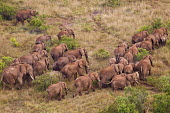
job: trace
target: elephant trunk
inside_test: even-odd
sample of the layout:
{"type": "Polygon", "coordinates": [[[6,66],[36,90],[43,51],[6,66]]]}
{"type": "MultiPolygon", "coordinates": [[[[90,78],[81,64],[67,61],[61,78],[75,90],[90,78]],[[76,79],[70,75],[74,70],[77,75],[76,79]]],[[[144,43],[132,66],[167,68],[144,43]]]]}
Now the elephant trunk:
{"type": "Polygon", "coordinates": [[[88,74],[88,67],[86,65],[85,68],[86,74],[88,74]]]}
{"type": "Polygon", "coordinates": [[[85,55],[86,60],[89,64],[88,56],[89,57],[86,53],[85,55]]]}
{"type": "Polygon", "coordinates": [[[73,39],[75,39],[75,34],[73,32],[72,36],[73,34],[73,39]]]}

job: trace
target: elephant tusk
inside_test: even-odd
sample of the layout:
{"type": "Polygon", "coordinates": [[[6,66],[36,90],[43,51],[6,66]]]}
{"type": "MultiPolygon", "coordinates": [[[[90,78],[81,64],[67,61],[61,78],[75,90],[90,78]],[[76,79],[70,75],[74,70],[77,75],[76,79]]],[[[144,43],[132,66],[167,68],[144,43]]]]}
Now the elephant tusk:
{"type": "Polygon", "coordinates": [[[88,58],[93,58],[89,56],[88,56],[88,58]]]}
{"type": "Polygon", "coordinates": [[[31,79],[34,80],[34,78],[35,77],[31,76],[31,79]]]}

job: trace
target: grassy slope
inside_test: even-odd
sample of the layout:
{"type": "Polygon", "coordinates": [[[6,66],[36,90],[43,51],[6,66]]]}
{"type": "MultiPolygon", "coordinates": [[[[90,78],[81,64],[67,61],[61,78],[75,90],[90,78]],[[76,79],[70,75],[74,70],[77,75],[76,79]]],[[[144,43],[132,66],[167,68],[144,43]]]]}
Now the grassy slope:
{"type": "MultiPolygon", "coordinates": [[[[85,47],[88,51],[90,56],[92,56],[90,65],[92,71],[97,71],[104,67],[108,66],[108,59],[100,61],[95,59],[92,54],[101,47],[107,50],[111,53],[110,57],[113,56],[113,51],[117,44],[123,41],[131,42],[131,37],[141,26],[145,25],[150,24],[153,19],[157,18],[161,18],[163,22],[167,21],[169,19],[170,9],[169,10],[170,4],[169,0],[154,1],[150,2],[151,1],[144,0],[140,2],[129,2],[129,3],[123,1],[121,5],[115,8],[103,7],[102,5],[105,0],[85,0],[81,1],[77,0],[59,0],[28,0],[30,1],[22,0],[13,0],[14,4],[22,8],[26,8],[30,7],[37,10],[39,14],[43,14],[47,15],[46,21],[50,26],[47,32],[54,38],[57,38],[56,35],[60,30],[61,27],[64,26],[69,28],[73,28],[76,34],[76,38],[82,46],[80,47],[85,47]],[[96,9],[99,13],[94,15],[93,13],[96,9]]],[[[56,101],[52,101],[47,104],[44,102],[45,94],[35,92],[32,88],[28,89],[27,88],[20,91],[0,91],[0,112],[4,111],[8,112],[12,111],[23,112],[66,112],[65,110],[70,113],[71,112],[97,112],[111,103],[116,95],[121,95],[122,91],[117,94],[112,93],[111,89],[103,89],[102,91],[98,90],[87,95],[81,97],[71,98],[72,91],[66,99],[60,102],[56,101]]],[[[24,27],[20,24],[16,26],[11,26],[12,22],[4,21],[0,23],[1,26],[0,31],[1,36],[0,45],[0,57],[5,56],[10,56],[15,58],[29,53],[34,42],[36,38],[43,34],[31,34],[25,30],[26,26],[24,27]],[[9,40],[11,38],[16,38],[20,45],[19,47],[13,47],[9,40]]],[[[154,62],[155,66],[152,71],[153,75],[159,75],[166,74],[168,68],[167,63],[163,62],[162,59],[169,63],[169,52],[168,48],[164,47],[153,52],[154,54],[154,62]]]]}

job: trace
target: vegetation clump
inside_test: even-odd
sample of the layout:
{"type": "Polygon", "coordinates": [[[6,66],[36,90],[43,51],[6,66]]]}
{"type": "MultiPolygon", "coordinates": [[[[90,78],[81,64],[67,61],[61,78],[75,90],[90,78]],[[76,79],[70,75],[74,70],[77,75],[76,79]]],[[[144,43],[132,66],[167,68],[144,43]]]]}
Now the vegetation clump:
{"type": "Polygon", "coordinates": [[[105,59],[109,57],[110,55],[110,53],[104,49],[100,48],[102,49],[99,49],[99,50],[95,52],[95,55],[97,59],[105,59]]]}
{"type": "Polygon", "coordinates": [[[142,48],[138,48],[139,53],[136,55],[135,56],[135,60],[138,61],[142,60],[143,58],[144,57],[148,55],[149,54],[149,50],[148,52],[147,50],[142,48]]]}
{"type": "Polygon", "coordinates": [[[13,58],[11,57],[4,57],[6,56],[2,57],[2,59],[0,61],[0,73],[2,73],[3,69],[9,65],[10,65],[10,64],[13,60],[13,58]]]}
{"type": "Polygon", "coordinates": [[[44,32],[50,27],[46,25],[45,26],[45,21],[41,18],[36,17],[32,19],[31,19],[29,24],[28,27],[31,31],[32,32],[44,32]]]}
{"type": "Polygon", "coordinates": [[[38,77],[36,77],[36,78],[33,82],[35,90],[40,91],[45,91],[49,85],[56,83],[59,81],[59,74],[54,74],[46,73],[38,77]]]}
{"type": "Polygon", "coordinates": [[[69,37],[63,36],[61,40],[60,39],[59,44],[64,43],[67,45],[68,49],[73,50],[71,49],[75,49],[81,46],[78,44],[78,42],[74,39],[69,37]]]}
{"type": "Polygon", "coordinates": [[[19,45],[19,44],[16,40],[15,38],[10,38],[10,42],[12,43],[14,47],[18,47],[19,45]]]}
{"type": "Polygon", "coordinates": [[[16,12],[16,8],[8,5],[2,2],[0,2],[0,19],[11,20],[13,20],[11,19],[15,16],[16,12]]]}

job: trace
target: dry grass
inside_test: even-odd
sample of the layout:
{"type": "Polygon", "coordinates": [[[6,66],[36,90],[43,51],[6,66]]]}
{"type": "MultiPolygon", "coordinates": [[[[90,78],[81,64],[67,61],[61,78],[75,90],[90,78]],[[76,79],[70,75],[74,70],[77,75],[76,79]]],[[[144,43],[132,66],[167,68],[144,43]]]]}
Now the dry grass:
{"type": "MultiPolygon", "coordinates": [[[[80,43],[81,47],[85,47],[88,51],[90,57],[90,69],[93,71],[99,71],[100,69],[109,65],[108,59],[102,60],[96,60],[93,55],[98,49],[102,48],[110,52],[110,57],[114,56],[113,51],[116,46],[121,42],[126,41],[130,43],[132,35],[138,30],[141,26],[150,24],[154,18],[161,18],[162,21],[165,22],[169,19],[170,9],[170,5],[169,0],[160,0],[158,1],[152,0],[152,2],[147,0],[128,0],[133,2],[128,2],[126,0],[122,0],[122,5],[114,8],[101,6],[105,0],[39,0],[12,0],[16,5],[21,7],[19,9],[31,7],[32,9],[36,9],[41,16],[43,14],[47,16],[45,20],[50,27],[46,32],[54,38],[57,38],[56,34],[60,31],[60,28],[65,27],[72,28],[75,32],[76,36],[76,40],[80,43]],[[95,10],[99,13],[94,14],[95,10]]],[[[46,94],[35,92],[31,87],[30,89],[26,88],[19,91],[0,91],[0,112],[45,112],[78,113],[83,112],[88,113],[92,112],[94,113],[99,111],[104,108],[108,105],[112,103],[116,95],[121,95],[122,91],[115,95],[110,89],[104,89],[93,92],[88,95],[84,95],[80,97],[71,98],[72,92],[66,97],[66,99],[60,102],[54,100],[48,103],[44,103],[46,94]]],[[[36,38],[43,34],[30,34],[28,30],[24,30],[28,27],[19,25],[12,27],[13,21],[2,21],[0,24],[1,25],[0,30],[1,37],[0,44],[0,57],[5,56],[10,56],[15,58],[24,55],[28,54],[31,50],[36,38]],[[10,38],[16,38],[20,45],[19,47],[13,47],[10,42],[10,38]]],[[[170,53],[168,47],[164,47],[154,51],[154,62],[155,66],[152,71],[152,74],[159,76],[168,72],[169,66],[170,53]]]]}

